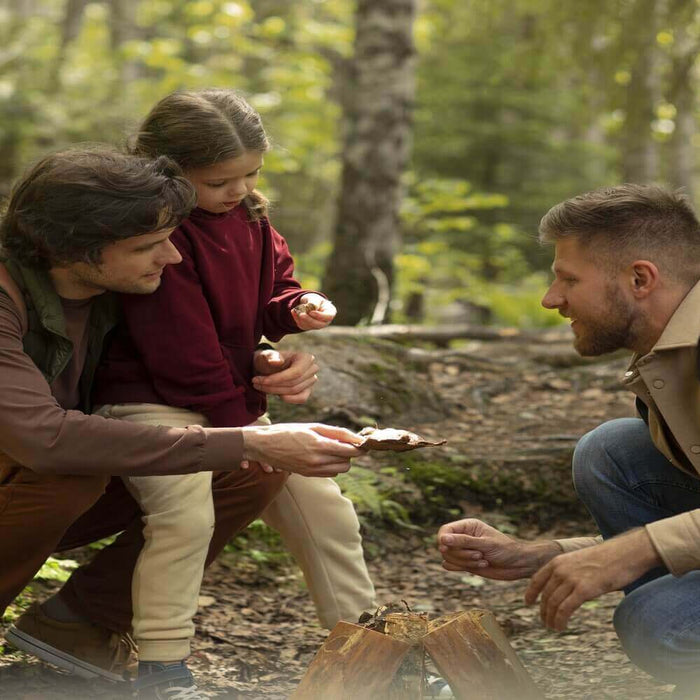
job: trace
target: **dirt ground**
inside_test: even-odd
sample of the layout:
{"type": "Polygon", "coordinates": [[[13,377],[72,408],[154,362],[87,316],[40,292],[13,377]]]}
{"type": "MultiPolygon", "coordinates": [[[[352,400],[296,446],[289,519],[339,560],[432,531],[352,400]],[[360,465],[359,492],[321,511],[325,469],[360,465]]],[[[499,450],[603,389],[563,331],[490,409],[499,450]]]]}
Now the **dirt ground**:
{"type": "MultiPolygon", "coordinates": [[[[567,476],[570,453],[579,436],[608,418],[631,415],[630,396],[615,384],[625,365],[625,359],[582,365],[575,362],[565,337],[532,346],[473,343],[454,351],[424,353],[418,364],[445,410],[445,418],[437,423],[412,422],[405,416],[400,426],[419,431],[427,437],[447,437],[448,445],[440,458],[470,471],[474,483],[448,506],[444,519],[412,529],[386,527],[369,513],[363,516],[372,555],[369,565],[381,603],[404,599],[413,610],[439,613],[483,607],[493,612],[546,698],[588,700],[663,700],[673,688],[659,683],[631,665],[620,648],[610,622],[620,594],[609,594],[579,609],[566,633],[554,633],[541,627],[537,608],[523,605],[524,582],[492,582],[471,575],[443,572],[432,540],[438,523],[453,519],[456,511],[480,517],[524,537],[591,534],[592,525],[576,507],[567,476]],[[526,516],[516,521],[501,498],[479,490],[479,478],[491,481],[508,470],[520,489],[512,496],[526,516]]],[[[289,697],[328,632],[319,627],[299,573],[291,563],[260,564],[228,553],[213,565],[204,580],[192,667],[202,687],[214,697],[274,700],[289,697]]],[[[7,646],[0,658],[0,699],[33,700],[68,698],[108,699],[128,697],[128,688],[103,682],[78,680],[54,670],[7,646]]],[[[367,470],[387,465],[392,458],[368,456],[359,462],[367,470]]],[[[58,584],[34,583],[34,596],[43,597],[58,584]]],[[[80,559],[89,554],[84,551],[67,555],[80,559]]]]}
{"type": "MultiPolygon", "coordinates": [[[[548,632],[538,622],[538,608],[523,605],[523,582],[493,582],[441,570],[435,549],[418,540],[407,544],[416,548],[406,552],[406,542],[393,541],[382,558],[369,562],[380,601],[406,600],[413,610],[441,613],[474,608],[491,609],[509,636],[522,661],[548,699],[611,700],[662,700],[669,697],[671,686],[663,686],[632,666],[620,649],[610,622],[619,594],[610,594],[588,605],[575,616],[567,633],[548,632]]],[[[203,606],[197,619],[198,633],[191,665],[202,687],[211,693],[211,697],[280,700],[289,697],[326,635],[315,620],[314,611],[299,576],[291,566],[270,573],[250,566],[246,571],[231,566],[224,558],[208,572],[202,592],[203,606]]],[[[17,651],[0,657],[0,697],[10,700],[50,700],[70,698],[110,700],[129,697],[127,689],[106,682],[84,681],[62,674],[17,651]]]]}

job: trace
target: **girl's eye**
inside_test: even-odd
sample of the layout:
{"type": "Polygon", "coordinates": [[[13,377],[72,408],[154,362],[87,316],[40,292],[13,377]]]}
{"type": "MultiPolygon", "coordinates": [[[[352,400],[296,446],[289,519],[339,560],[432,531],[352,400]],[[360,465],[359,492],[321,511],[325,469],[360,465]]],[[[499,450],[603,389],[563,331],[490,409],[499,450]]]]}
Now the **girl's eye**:
{"type": "Polygon", "coordinates": [[[219,182],[217,183],[207,183],[209,187],[216,188],[222,187],[225,183],[223,182],[219,182]]]}

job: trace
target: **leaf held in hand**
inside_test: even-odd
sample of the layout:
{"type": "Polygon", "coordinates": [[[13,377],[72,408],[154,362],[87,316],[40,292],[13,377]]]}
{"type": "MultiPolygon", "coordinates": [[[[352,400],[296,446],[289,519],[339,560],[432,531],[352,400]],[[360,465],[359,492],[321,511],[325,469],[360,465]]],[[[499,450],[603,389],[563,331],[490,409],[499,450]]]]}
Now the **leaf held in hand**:
{"type": "Polygon", "coordinates": [[[365,438],[364,442],[358,446],[362,449],[384,450],[399,451],[397,452],[412,450],[417,448],[438,446],[446,443],[446,440],[436,441],[429,441],[414,433],[404,430],[387,428],[381,429],[370,427],[365,427],[357,434],[365,438]]]}

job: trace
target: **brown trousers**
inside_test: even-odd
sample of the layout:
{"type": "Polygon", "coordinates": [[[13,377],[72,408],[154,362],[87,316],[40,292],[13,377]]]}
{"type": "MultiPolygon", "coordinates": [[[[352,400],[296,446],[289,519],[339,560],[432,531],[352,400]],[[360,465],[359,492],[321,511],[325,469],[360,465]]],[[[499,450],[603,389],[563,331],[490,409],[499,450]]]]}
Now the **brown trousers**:
{"type": "MultiPolygon", "coordinates": [[[[112,544],[96,553],[91,561],[74,572],[62,589],[62,595],[67,604],[96,623],[118,632],[130,631],[132,617],[131,591],[133,570],[143,544],[141,512],[136,502],[126,489],[121,479],[107,476],[84,476],[39,474],[17,464],[0,455],[0,589],[0,615],[29,582],[51,554],[75,548],[121,532],[112,544]]],[[[207,566],[217,556],[229,540],[256,519],[282,488],[288,475],[284,473],[265,474],[258,469],[213,473],[212,488],[216,524],[206,560],[207,566]]]]}

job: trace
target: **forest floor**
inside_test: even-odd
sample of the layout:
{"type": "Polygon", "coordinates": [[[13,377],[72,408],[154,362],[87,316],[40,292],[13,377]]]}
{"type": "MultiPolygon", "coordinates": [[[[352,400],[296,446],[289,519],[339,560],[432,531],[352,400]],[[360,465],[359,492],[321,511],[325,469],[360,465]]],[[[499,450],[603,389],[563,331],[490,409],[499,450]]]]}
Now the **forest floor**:
{"type": "MultiPolygon", "coordinates": [[[[391,483],[390,493],[398,508],[422,514],[408,525],[386,515],[397,510],[359,505],[370,566],[380,604],[404,599],[413,610],[441,613],[482,607],[493,612],[546,699],[660,700],[668,698],[673,686],[663,685],[632,666],[620,648],[610,620],[621,593],[610,594],[586,604],[574,615],[566,633],[550,632],[540,625],[537,606],[527,607],[522,600],[526,582],[495,582],[464,574],[443,572],[433,538],[438,525],[464,514],[479,517],[513,534],[528,538],[593,534],[593,525],[575,501],[568,474],[571,452],[578,437],[606,419],[631,415],[631,396],[616,385],[627,361],[619,357],[593,363],[580,363],[570,349],[568,336],[558,333],[533,344],[472,342],[451,350],[406,350],[405,372],[418,372],[442,418],[412,418],[410,412],[385,418],[382,427],[405,427],[431,438],[446,438],[449,445],[409,462],[392,455],[372,453],[358,460],[359,473],[377,475],[378,499],[387,498],[385,476],[391,483]],[[457,477],[465,488],[455,487],[457,477]]],[[[265,548],[246,552],[245,548],[226,553],[207,571],[201,595],[194,654],[190,664],[201,685],[212,697],[278,700],[289,697],[328,633],[319,626],[299,572],[287,558],[265,548]]],[[[126,686],[69,677],[7,646],[0,658],[0,697],[4,700],[105,699],[129,697],[126,686]]],[[[60,584],[36,580],[22,602],[44,597],[60,584]]],[[[91,554],[86,548],[66,555],[81,561],[91,554]]],[[[344,415],[354,415],[360,410],[349,406],[344,415]]]]}

